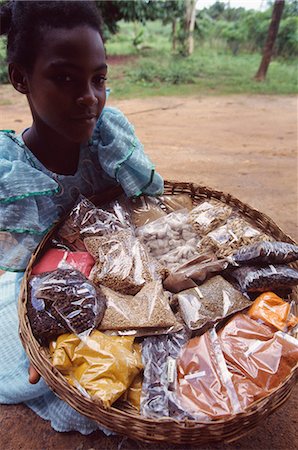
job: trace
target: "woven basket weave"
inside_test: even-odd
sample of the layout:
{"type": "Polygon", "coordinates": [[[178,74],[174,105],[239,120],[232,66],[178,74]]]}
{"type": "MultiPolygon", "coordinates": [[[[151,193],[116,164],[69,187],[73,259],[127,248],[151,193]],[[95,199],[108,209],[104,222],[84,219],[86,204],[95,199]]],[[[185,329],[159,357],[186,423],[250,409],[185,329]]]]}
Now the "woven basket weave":
{"type": "MultiPolygon", "coordinates": [[[[220,441],[231,442],[240,438],[254,428],[266,417],[285,402],[289,396],[295,384],[297,375],[297,365],[278,388],[274,390],[266,397],[255,402],[249,406],[245,412],[232,416],[227,419],[214,420],[210,422],[186,421],[180,421],[170,418],[148,419],[129,409],[121,410],[114,407],[107,409],[99,402],[95,402],[85,397],[75,388],[69,385],[63,376],[51,363],[48,349],[41,346],[33,336],[27,315],[28,282],[31,273],[32,267],[49,240],[54,230],[52,230],[43,240],[32,256],[23,279],[19,301],[19,329],[21,339],[31,363],[35,367],[53,391],[62,399],[79,412],[117,433],[146,442],[163,442],[181,444],[194,444],[199,445],[210,442],[220,441]]],[[[280,229],[270,218],[230,195],[213,189],[185,182],[176,182],[166,181],[165,186],[165,194],[188,194],[195,205],[205,199],[217,199],[232,206],[246,218],[276,240],[292,243],[296,243],[280,229]]],[[[298,292],[296,288],[292,295],[297,307],[298,292]]],[[[298,269],[298,262],[291,265],[298,269]]]]}

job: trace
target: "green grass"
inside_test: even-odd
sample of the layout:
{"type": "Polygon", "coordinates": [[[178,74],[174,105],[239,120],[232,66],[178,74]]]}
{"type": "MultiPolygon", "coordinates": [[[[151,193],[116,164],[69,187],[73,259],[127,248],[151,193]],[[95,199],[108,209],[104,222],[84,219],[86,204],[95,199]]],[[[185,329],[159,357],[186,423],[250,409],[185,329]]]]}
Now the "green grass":
{"type": "Polygon", "coordinates": [[[232,55],[225,44],[218,41],[212,46],[207,43],[196,42],[195,51],[191,57],[185,58],[171,52],[170,31],[169,26],[163,26],[157,22],[148,22],[144,28],[143,41],[138,49],[132,45],[132,36],[136,35],[142,25],[134,25],[130,23],[120,23],[120,32],[107,42],[107,51],[109,55],[134,55],[134,59],[125,63],[110,66],[108,84],[112,89],[114,98],[122,98],[175,95],[200,95],[249,94],[294,94],[298,93],[297,74],[298,60],[286,61],[281,59],[271,61],[265,82],[258,82],[253,79],[261,60],[261,54],[244,54],[232,55]]]}
{"type": "Polygon", "coordinates": [[[127,98],[133,96],[142,97],[146,96],[163,95],[231,94],[235,93],[242,94],[294,94],[298,93],[297,84],[297,61],[287,62],[279,60],[273,60],[270,64],[265,82],[257,82],[253,78],[258,68],[261,59],[261,55],[251,54],[242,54],[235,56],[228,53],[220,54],[210,49],[208,52],[197,49],[192,57],[184,58],[174,56],[169,53],[152,52],[146,56],[140,56],[132,62],[127,64],[111,66],[109,74],[109,85],[112,89],[114,97],[127,98]]]}
{"type": "MultiPolygon", "coordinates": [[[[254,76],[259,66],[261,58],[260,54],[241,53],[234,56],[224,41],[219,39],[208,42],[195,42],[195,53],[190,57],[186,58],[173,53],[171,49],[171,27],[156,21],[145,24],[120,22],[119,32],[108,40],[106,44],[108,56],[118,55],[127,56],[127,60],[120,64],[110,64],[108,78],[108,85],[113,91],[113,98],[130,98],[154,96],[191,95],[259,94],[297,94],[297,73],[298,59],[286,60],[280,59],[271,61],[265,82],[258,82],[254,80],[254,76]]],[[[0,82],[7,78],[5,63],[5,41],[0,38],[0,67],[0,82]]]]}

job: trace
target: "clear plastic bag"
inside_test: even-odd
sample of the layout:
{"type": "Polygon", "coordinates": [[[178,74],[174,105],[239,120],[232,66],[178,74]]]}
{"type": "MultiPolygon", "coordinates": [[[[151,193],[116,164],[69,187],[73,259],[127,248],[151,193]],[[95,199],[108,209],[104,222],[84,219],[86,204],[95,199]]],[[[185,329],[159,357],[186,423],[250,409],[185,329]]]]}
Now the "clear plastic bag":
{"type": "Polygon", "coordinates": [[[158,197],[157,198],[161,208],[168,214],[172,212],[177,211],[183,209],[187,209],[189,212],[193,207],[193,205],[191,197],[187,194],[181,194],[165,195],[158,197]]]}
{"type": "Polygon", "coordinates": [[[145,245],[149,252],[154,257],[163,265],[171,270],[173,270],[197,256],[198,252],[196,246],[198,242],[198,238],[191,225],[188,221],[188,210],[180,210],[172,213],[162,218],[141,227],[136,230],[136,234],[145,245]]]}
{"type": "Polygon", "coordinates": [[[251,301],[245,297],[221,276],[217,275],[207,281],[199,287],[180,292],[177,296],[181,316],[189,329],[194,332],[201,333],[212,326],[220,320],[251,305],[251,301]]]}
{"type": "Polygon", "coordinates": [[[273,292],[265,292],[256,298],[251,307],[248,311],[248,315],[253,319],[260,320],[267,324],[272,326],[281,331],[287,331],[291,328],[294,328],[298,323],[298,317],[294,316],[291,312],[291,304],[283,300],[273,292]]]}
{"type": "Polygon", "coordinates": [[[82,341],[73,334],[65,334],[61,336],[54,342],[50,343],[50,350],[53,365],[64,374],[70,384],[76,387],[82,392],[94,399],[100,399],[106,407],[110,407],[129,387],[135,378],[142,371],[141,350],[139,345],[134,343],[134,338],[130,337],[108,336],[96,330],[94,330],[91,334],[82,341]]]}
{"type": "Polygon", "coordinates": [[[225,358],[231,365],[236,367],[242,374],[262,389],[265,395],[271,390],[279,386],[291,372],[298,362],[298,340],[290,336],[280,332],[274,333],[270,327],[259,323],[248,316],[243,314],[237,314],[219,331],[218,335],[225,358]]]}
{"type": "Polygon", "coordinates": [[[70,252],[60,249],[52,248],[47,250],[39,260],[33,267],[32,271],[32,275],[37,275],[43,273],[52,271],[58,268],[65,268],[67,264],[69,268],[73,268],[78,270],[82,273],[87,277],[88,277],[93,266],[95,261],[91,255],[87,252],[70,252]]]}
{"type": "Polygon", "coordinates": [[[193,338],[185,345],[177,362],[178,383],[175,393],[175,400],[180,411],[179,418],[182,419],[188,416],[201,421],[208,421],[214,419],[218,419],[233,415],[243,410],[239,402],[238,397],[231,379],[231,375],[228,369],[221,350],[215,331],[210,332],[205,332],[202,336],[193,338]]]}
{"type": "Polygon", "coordinates": [[[121,294],[103,286],[101,288],[107,299],[107,308],[103,319],[99,327],[100,330],[135,330],[144,328],[149,329],[172,327],[178,323],[169,305],[168,296],[162,289],[162,285],[160,281],[154,281],[146,284],[135,296],[121,294]]]}
{"type": "Polygon", "coordinates": [[[142,357],[144,368],[144,375],[142,389],[140,413],[146,417],[154,418],[167,417],[170,415],[171,400],[172,395],[171,391],[176,382],[176,361],[181,349],[186,342],[188,337],[184,330],[178,333],[162,336],[145,338],[142,344],[142,357]]]}
{"type": "Polygon", "coordinates": [[[286,265],[270,265],[265,267],[255,266],[243,266],[229,272],[230,276],[237,282],[242,292],[263,292],[276,289],[288,288],[298,284],[298,270],[292,268],[286,265]]]}
{"type": "Polygon", "coordinates": [[[227,223],[217,228],[210,232],[204,237],[203,237],[199,243],[199,248],[201,252],[213,250],[219,258],[230,256],[237,249],[245,245],[251,244],[255,242],[264,241],[271,241],[274,239],[254,227],[242,218],[238,216],[231,216],[227,221],[227,223]]]}
{"type": "Polygon", "coordinates": [[[27,307],[29,320],[35,337],[44,342],[46,342],[68,331],[72,332],[80,336],[89,334],[102,320],[106,306],[106,300],[104,295],[101,290],[92,284],[83,274],[76,270],[72,269],[58,269],[52,272],[33,277],[30,281],[30,297],[27,307]]]}
{"type": "Polygon", "coordinates": [[[267,241],[263,242],[259,242],[248,246],[242,247],[234,254],[232,255],[232,259],[235,263],[240,265],[261,264],[286,264],[294,261],[298,259],[298,246],[284,242],[270,242],[267,241]]]}
{"type": "Polygon", "coordinates": [[[189,215],[192,225],[199,235],[203,236],[216,228],[220,225],[224,224],[232,212],[232,208],[229,206],[219,201],[215,200],[210,200],[204,202],[193,208],[189,215]]]}
{"type": "Polygon", "coordinates": [[[132,222],[136,227],[140,227],[156,220],[166,215],[166,213],[160,206],[158,198],[145,196],[141,196],[133,199],[130,199],[127,201],[130,212],[132,222]]]}
{"type": "Polygon", "coordinates": [[[179,267],[169,275],[166,278],[163,283],[165,289],[173,293],[177,293],[187,289],[197,287],[195,286],[200,285],[211,277],[223,271],[228,266],[228,262],[225,260],[218,260],[214,253],[210,252],[199,256],[183,265],[179,267]]]}
{"type": "Polygon", "coordinates": [[[127,219],[127,214],[117,201],[109,204],[110,211],[98,208],[91,202],[81,195],[77,202],[64,222],[57,232],[54,238],[54,245],[61,244],[67,246],[68,250],[82,251],[86,251],[83,241],[84,237],[93,235],[100,236],[117,231],[129,228],[131,224],[125,220],[127,219]]]}
{"type": "Polygon", "coordinates": [[[164,276],[165,274],[161,266],[150,257],[141,242],[129,231],[123,231],[100,237],[91,237],[85,238],[84,242],[88,251],[95,258],[96,262],[90,274],[90,278],[97,284],[101,284],[114,290],[125,294],[134,295],[147,283],[164,276]]]}

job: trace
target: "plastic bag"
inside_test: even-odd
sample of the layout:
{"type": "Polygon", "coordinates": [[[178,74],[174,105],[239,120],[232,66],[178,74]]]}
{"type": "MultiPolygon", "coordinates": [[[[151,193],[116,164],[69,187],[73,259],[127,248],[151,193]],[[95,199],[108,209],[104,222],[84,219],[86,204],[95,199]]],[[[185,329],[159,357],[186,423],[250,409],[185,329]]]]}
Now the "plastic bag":
{"type": "Polygon", "coordinates": [[[286,331],[290,328],[295,327],[298,323],[298,318],[291,314],[291,305],[283,300],[273,292],[266,292],[257,297],[253,304],[248,311],[249,316],[254,319],[259,319],[269,325],[273,326],[279,330],[286,331]]]}
{"type": "Polygon", "coordinates": [[[140,407],[141,395],[142,389],[143,377],[142,373],[138,373],[140,374],[137,374],[127,391],[124,393],[120,399],[123,402],[127,403],[131,406],[138,411],[140,411],[140,407]]]}
{"type": "Polygon", "coordinates": [[[188,210],[181,210],[172,213],[162,218],[141,227],[136,230],[136,234],[145,245],[151,255],[159,261],[164,266],[172,270],[176,268],[197,256],[198,252],[196,247],[198,238],[192,227],[188,222],[188,210]]]}
{"type": "Polygon", "coordinates": [[[94,204],[82,196],[80,196],[79,199],[62,225],[59,229],[54,239],[54,244],[60,243],[67,246],[68,249],[73,250],[86,251],[83,241],[84,237],[92,235],[101,236],[105,234],[129,228],[130,224],[126,222],[127,216],[125,212],[117,202],[110,206],[111,212],[100,208],[96,208],[94,204]]]}
{"type": "Polygon", "coordinates": [[[235,250],[245,245],[251,244],[255,242],[264,241],[272,241],[273,238],[265,234],[251,225],[239,216],[233,216],[228,219],[226,224],[219,227],[210,232],[204,237],[203,237],[199,243],[199,248],[201,252],[212,251],[219,257],[226,257],[235,252],[235,250]]]}
{"type": "Polygon", "coordinates": [[[251,301],[245,297],[221,276],[217,275],[204,283],[199,287],[193,288],[182,292],[177,295],[181,315],[188,328],[193,331],[201,333],[212,326],[221,319],[226,317],[251,305],[251,301]]]}
{"type": "Polygon", "coordinates": [[[221,272],[228,266],[228,262],[224,260],[218,260],[214,253],[210,252],[199,256],[183,265],[179,267],[173,272],[162,282],[165,289],[173,293],[177,293],[190,288],[200,285],[211,277],[221,272]]]}
{"type": "Polygon", "coordinates": [[[298,340],[290,336],[279,332],[275,333],[267,326],[259,323],[248,316],[243,314],[237,314],[219,331],[218,335],[225,358],[248,378],[261,388],[267,393],[281,384],[291,372],[298,362],[298,340]]]}
{"type": "Polygon", "coordinates": [[[242,292],[263,292],[275,289],[287,288],[298,284],[298,270],[292,268],[286,265],[271,265],[266,267],[254,266],[243,266],[229,272],[230,276],[236,280],[242,292]]]}
{"type": "Polygon", "coordinates": [[[61,264],[66,264],[71,267],[78,270],[82,273],[87,277],[88,277],[93,266],[95,261],[91,255],[87,252],[70,252],[60,249],[48,249],[43,255],[37,263],[33,267],[32,271],[32,275],[37,275],[42,273],[49,272],[61,267],[61,264]]]}
{"type": "Polygon", "coordinates": [[[160,281],[154,281],[146,284],[135,296],[121,294],[103,286],[101,288],[107,300],[107,308],[104,316],[99,328],[101,330],[126,330],[144,328],[161,328],[172,327],[178,323],[169,305],[168,296],[162,289],[162,285],[160,281]]]}
{"type": "Polygon", "coordinates": [[[90,335],[82,340],[72,334],[65,334],[59,337],[56,342],[51,343],[50,348],[53,365],[64,374],[69,382],[94,399],[100,399],[106,407],[110,407],[129,387],[137,375],[143,368],[141,360],[141,350],[139,345],[134,343],[134,338],[130,337],[108,336],[96,330],[94,330],[90,335]]]}
{"type": "Polygon", "coordinates": [[[219,201],[215,200],[210,200],[204,202],[193,208],[189,215],[192,225],[199,235],[203,236],[216,228],[226,222],[226,221],[232,212],[232,208],[229,206],[219,201]]]}
{"type": "Polygon", "coordinates": [[[145,196],[141,196],[136,198],[128,200],[128,209],[129,207],[132,222],[136,227],[140,227],[144,225],[154,221],[166,215],[166,212],[160,207],[158,198],[145,196]]]}
{"type": "Polygon", "coordinates": [[[172,212],[177,211],[182,209],[186,209],[190,211],[193,207],[193,205],[191,197],[187,194],[180,193],[182,194],[165,195],[158,197],[157,198],[158,201],[161,208],[168,214],[172,212]]]}
{"type": "Polygon", "coordinates": [[[236,253],[232,255],[232,259],[235,263],[240,265],[245,264],[245,265],[256,264],[284,264],[292,262],[298,259],[298,246],[284,242],[270,242],[266,241],[264,242],[260,242],[247,246],[240,248],[236,253]]]}
{"type": "MultiPolygon", "coordinates": [[[[204,421],[208,421],[212,419],[218,419],[241,412],[242,408],[240,404],[225,361],[215,332],[213,330],[191,340],[185,345],[177,362],[178,383],[175,394],[177,403],[180,410],[184,410],[189,415],[197,420],[204,421]]],[[[182,412],[179,418],[184,418],[182,412]]]]}
{"type": "Polygon", "coordinates": [[[132,234],[128,231],[123,231],[103,237],[93,237],[85,238],[84,242],[88,250],[95,259],[96,263],[93,268],[90,274],[90,278],[97,284],[102,284],[111,289],[125,294],[134,295],[144,286],[146,282],[150,282],[165,276],[164,269],[150,257],[141,242],[132,234]]]}
{"type": "Polygon", "coordinates": [[[175,385],[176,379],[176,359],[182,347],[187,340],[187,334],[183,331],[171,335],[145,338],[142,344],[142,358],[144,366],[144,374],[141,397],[141,405],[140,410],[142,415],[146,417],[155,418],[170,416],[171,391],[175,385]]]}
{"type": "Polygon", "coordinates": [[[33,277],[30,281],[30,297],[27,307],[29,319],[34,336],[42,341],[47,341],[54,338],[63,333],[70,331],[79,335],[86,335],[92,331],[102,320],[106,306],[106,300],[104,295],[100,289],[95,286],[77,270],[71,269],[58,269],[52,272],[33,277]]]}

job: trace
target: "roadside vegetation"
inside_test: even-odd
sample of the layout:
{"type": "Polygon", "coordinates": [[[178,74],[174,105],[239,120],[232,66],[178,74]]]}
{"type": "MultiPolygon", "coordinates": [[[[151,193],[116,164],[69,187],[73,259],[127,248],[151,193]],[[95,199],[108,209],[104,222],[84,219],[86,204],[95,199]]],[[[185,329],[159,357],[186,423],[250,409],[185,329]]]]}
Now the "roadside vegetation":
{"type": "MultiPolygon", "coordinates": [[[[109,7],[113,3],[116,9],[120,4],[122,11],[118,12],[118,19],[115,23],[115,14],[111,25],[105,28],[106,47],[109,66],[108,86],[112,89],[114,98],[126,98],[162,95],[215,95],[236,93],[249,94],[297,94],[298,44],[298,0],[287,0],[284,9],[268,72],[265,80],[261,82],[253,79],[260,63],[272,12],[273,2],[268,1],[268,8],[262,12],[244,10],[243,8],[229,8],[224,2],[216,2],[212,7],[197,11],[193,35],[194,41],[194,49],[191,55],[187,55],[185,51],[182,21],[179,22],[179,7],[183,8],[183,2],[176,0],[170,4],[176,4],[176,16],[172,18],[170,9],[158,8],[158,4],[168,3],[137,0],[133,2],[109,2],[109,7]],[[160,17],[149,21],[148,17],[160,17]],[[142,9],[145,4],[147,9],[142,9]]],[[[0,83],[7,83],[7,73],[5,65],[5,40],[0,38],[0,83]]],[[[110,18],[105,18],[107,25],[110,18]]],[[[97,2],[102,5],[108,2],[97,2]]]]}

